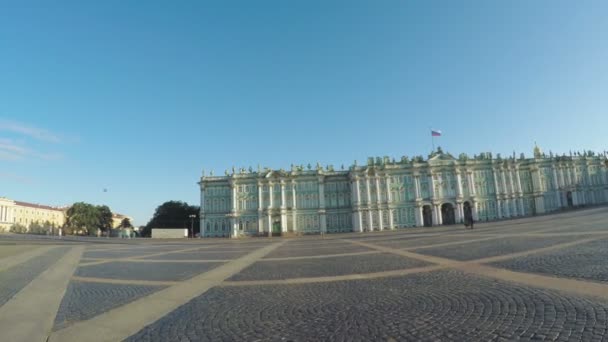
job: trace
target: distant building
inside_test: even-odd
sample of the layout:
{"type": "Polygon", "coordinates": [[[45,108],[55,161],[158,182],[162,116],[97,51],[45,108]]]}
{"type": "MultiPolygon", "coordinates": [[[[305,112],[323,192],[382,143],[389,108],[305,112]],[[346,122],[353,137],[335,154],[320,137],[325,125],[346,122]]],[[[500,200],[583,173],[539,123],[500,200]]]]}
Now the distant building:
{"type": "Polygon", "coordinates": [[[608,178],[606,155],[599,155],[589,152],[559,156],[547,155],[535,146],[533,158],[511,156],[507,158],[486,153],[470,158],[463,153],[457,158],[438,149],[426,159],[420,156],[412,159],[403,156],[398,162],[388,157],[369,158],[367,165],[361,166],[356,163],[345,170],[334,170],[333,166],[292,166],[290,171],[265,169],[233,170],[224,176],[202,176],[200,180],[200,223],[202,235],[208,237],[251,235],[326,233],[375,231],[461,223],[470,216],[477,221],[489,221],[547,213],[571,207],[600,204],[608,202],[608,178]]]}
{"type": "Polygon", "coordinates": [[[8,198],[0,197],[0,231],[8,231],[13,224],[20,224],[27,227],[33,222],[43,223],[48,221],[48,222],[56,227],[61,227],[65,222],[65,211],[69,208],[65,207],[55,207],[13,200],[8,198]]]}
{"type": "Polygon", "coordinates": [[[132,219],[131,217],[121,214],[117,213],[113,213],[113,217],[112,218],[113,222],[112,224],[112,228],[118,228],[123,220],[126,218],[133,224],[132,219]]]}

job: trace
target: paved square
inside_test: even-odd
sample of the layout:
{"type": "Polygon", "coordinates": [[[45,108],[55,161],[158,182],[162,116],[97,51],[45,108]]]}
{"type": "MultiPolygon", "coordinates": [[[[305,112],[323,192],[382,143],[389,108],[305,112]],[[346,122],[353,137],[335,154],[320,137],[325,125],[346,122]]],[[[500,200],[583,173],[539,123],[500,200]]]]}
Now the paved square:
{"type": "Polygon", "coordinates": [[[608,238],[605,239],[587,243],[547,253],[536,254],[504,261],[493,263],[491,265],[516,271],[536,273],[604,282],[608,282],[608,238]]]}
{"type": "Polygon", "coordinates": [[[20,325],[4,323],[16,307],[24,317],[37,317],[41,302],[52,302],[53,315],[35,322],[49,334],[38,339],[50,341],[268,341],[582,341],[608,341],[608,228],[608,208],[601,207],[551,215],[480,224],[473,231],[457,225],[432,228],[411,228],[385,232],[329,234],[324,237],[178,240],[160,241],[142,239],[122,240],[70,237],[62,240],[38,236],[0,235],[0,332],[20,332],[20,325]]]}
{"type": "Polygon", "coordinates": [[[241,272],[228,279],[232,281],[249,280],[267,280],[296,278],[337,276],[348,274],[361,274],[419,267],[428,266],[432,264],[430,263],[392,254],[384,253],[379,254],[369,254],[321,258],[313,258],[290,260],[285,260],[259,261],[255,263],[241,272]]]}

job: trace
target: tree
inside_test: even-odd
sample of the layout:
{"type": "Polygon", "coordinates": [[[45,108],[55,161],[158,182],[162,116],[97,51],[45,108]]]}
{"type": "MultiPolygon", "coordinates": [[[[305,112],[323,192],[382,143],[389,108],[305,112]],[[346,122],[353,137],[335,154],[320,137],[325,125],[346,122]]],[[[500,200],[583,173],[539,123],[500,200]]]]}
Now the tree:
{"type": "Polygon", "coordinates": [[[133,227],[129,219],[130,218],[124,217],[119,226],[119,228],[133,228],[133,227]]]}
{"type": "MultiPolygon", "coordinates": [[[[169,201],[162,204],[156,208],[154,215],[152,218],[141,232],[142,236],[150,236],[152,228],[189,228],[191,223],[189,216],[193,214],[198,216],[199,212],[199,207],[189,205],[185,202],[179,201],[169,201]]],[[[194,231],[195,233],[199,231],[199,220],[195,219],[194,222],[194,231]]]]}
{"type": "Polygon", "coordinates": [[[96,206],[99,222],[99,227],[103,232],[107,232],[111,230],[113,227],[113,215],[110,209],[107,205],[96,206]]]}
{"type": "Polygon", "coordinates": [[[101,222],[98,208],[91,204],[80,202],[76,202],[66,211],[66,219],[65,228],[66,228],[73,233],[77,233],[83,231],[88,234],[92,234],[96,233],[97,228],[100,227],[100,222],[101,222]]]}

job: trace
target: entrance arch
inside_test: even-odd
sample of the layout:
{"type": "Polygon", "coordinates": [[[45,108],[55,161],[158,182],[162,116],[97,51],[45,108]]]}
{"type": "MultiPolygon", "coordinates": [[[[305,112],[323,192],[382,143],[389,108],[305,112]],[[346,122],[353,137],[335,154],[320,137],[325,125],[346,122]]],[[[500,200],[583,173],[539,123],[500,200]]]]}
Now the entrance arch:
{"type": "Polygon", "coordinates": [[[423,226],[426,227],[431,227],[433,223],[432,220],[432,209],[430,205],[424,205],[423,208],[423,226]]]}
{"type": "Polygon", "coordinates": [[[569,190],[566,194],[567,202],[567,206],[569,207],[573,207],[573,198],[571,190],[570,192],[569,190]]]}
{"type": "Polygon", "coordinates": [[[444,203],[441,207],[442,222],[445,225],[455,224],[455,215],[454,206],[450,203],[444,203]]]}

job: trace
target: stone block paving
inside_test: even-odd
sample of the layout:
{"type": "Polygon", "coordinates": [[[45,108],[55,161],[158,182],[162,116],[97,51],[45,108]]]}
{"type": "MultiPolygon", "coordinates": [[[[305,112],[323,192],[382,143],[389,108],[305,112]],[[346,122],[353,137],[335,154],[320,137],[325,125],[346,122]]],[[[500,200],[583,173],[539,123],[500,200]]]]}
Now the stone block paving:
{"type": "Polygon", "coordinates": [[[453,242],[470,240],[480,238],[479,236],[473,236],[475,237],[460,235],[450,235],[444,236],[419,237],[407,239],[398,239],[386,241],[369,241],[371,243],[387,247],[400,249],[401,248],[412,248],[430,245],[453,242]]]}
{"type": "Polygon", "coordinates": [[[492,263],[489,265],[509,269],[515,271],[553,275],[561,277],[574,278],[604,282],[608,282],[608,240],[603,239],[554,251],[548,253],[534,254],[500,262],[492,263]]]}
{"type": "Polygon", "coordinates": [[[159,255],[141,258],[144,260],[226,260],[235,259],[250,253],[249,251],[241,251],[237,250],[231,251],[221,250],[223,251],[200,250],[202,251],[194,251],[179,253],[172,253],[163,255],[159,255]]]}
{"type": "Polygon", "coordinates": [[[335,276],[351,274],[361,274],[428,266],[433,264],[397,255],[383,253],[381,254],[372,254],[314,259],[283,260],[279,261],[258,261],[244,270],[228,279],[233,281],[252,280],[270,280],[311,277],[335,276]]]}
{"type": "Polygon", "coordinates": [[[417,253],[451,259],[462,261],[466,261],[502,255],[546,247],[562,243],[570,242],[582,238],[579,236],[548,236],[544,237],[524,236],[519,237],[507,237],[494,240],[483,241],[431,248],[413,250],[417,253]]]}
{"type": "Polygon", "coordinates": [[[58,247],[31,259],[22,264],[10,268],[0,272],[0,306],[4,304],[9,300],[41,273],[45,271],[64,255],[69,249],[69,247],[58,247]]]}
{"type": "Polygon", "coordinates": [[[99,251],[87,251],[83,254],[83,258],[93,258],[110,259],[123,258],[138,257],[143,256],[149,254],[161,253],[165,251],[161,251],[153,249],[146,249],[139,248],[130,250],[126,249],[99,251]]]}
{"type": "Polygon", "coordinates": [[[319,245],[299,246],[291,246],[288,244],[279,248],[265,256],[265,258],[273,258],[296,257],[310,256],[327,255],[348,253],[366,252],[372,250],[366,247],[343,242],[342,244],[319,245]]]}
{"type": "Polygon", "coordinates": [[[79,267],[74,274],[77,276],[115,279],[138,280],[163,281],[175,281],[184,280],[217,267],[224,263],[174,263],[168,262],[164,263],[142,262],[126,262],[121,261],[83,267],[79,267]]]}
{"type": "Polygon", "coordinates": [[[165,286],[132,285],[97,283],[71,281],[68,286],[56,316],[54,324],[54,330],[58,330],[78,321],[89,319],[102,313],[130,302],[164,288],[165,286]]]}
{"type": "Polygon", "coordinates": [[[540,340],[563,341],[604,341],[608,322],[608,302],[492,280],[454,271],[437,271],[401,277],[291,285],[217,287],[191,301],[127,339],[127,341],[387,341],[528,341],[540,340]]]}

